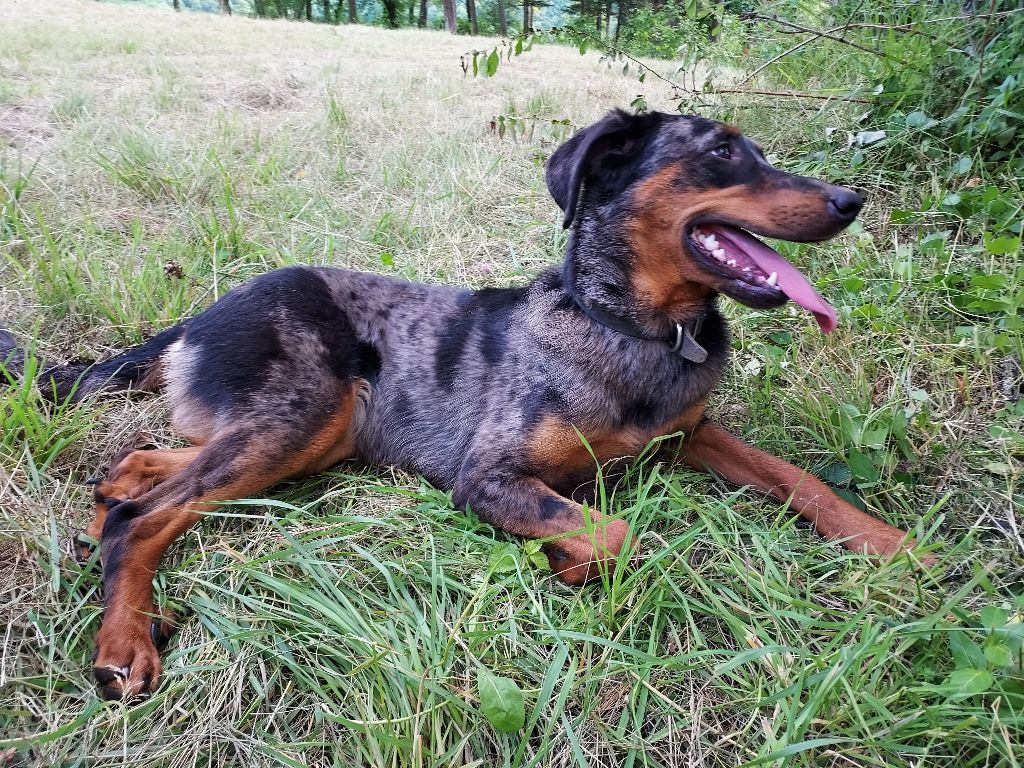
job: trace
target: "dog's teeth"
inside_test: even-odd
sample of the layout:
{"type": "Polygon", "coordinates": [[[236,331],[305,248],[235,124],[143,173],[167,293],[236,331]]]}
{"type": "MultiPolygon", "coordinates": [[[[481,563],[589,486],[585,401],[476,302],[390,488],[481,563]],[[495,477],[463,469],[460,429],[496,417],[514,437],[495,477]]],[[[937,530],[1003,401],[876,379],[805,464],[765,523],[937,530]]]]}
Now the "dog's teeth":
{"type": "Polygon", "coordinates": [[[718,241],[714,235],[709,235],[705,241],[708,247],[713,249],[718,247],[718,241]]]}
{"type": "Polygon", "coordinates": [[[777,272],[772,272],[770,276],[767,278],[766,283],[771,286],[776,286],[777,282],[777,272]]]}
{"type": "Polygon", "coordinates": [[[724,249],[715,249],[711,251],[711,252],[714,257],[719,260],[724,260],[725,254],[724,249]]]}
{"type": "Polygon", "coordinates": [[[743,267],[742,270],[743,272],[748,273],[751,271],[750,267],[743,267]]]}
{"type": "Polygon", "coordinates": [[[735,267],[738,265],[737,264],[736,260],[732,259],[728,259],[726,263],[726,264],[731,267],[735,267]]]}

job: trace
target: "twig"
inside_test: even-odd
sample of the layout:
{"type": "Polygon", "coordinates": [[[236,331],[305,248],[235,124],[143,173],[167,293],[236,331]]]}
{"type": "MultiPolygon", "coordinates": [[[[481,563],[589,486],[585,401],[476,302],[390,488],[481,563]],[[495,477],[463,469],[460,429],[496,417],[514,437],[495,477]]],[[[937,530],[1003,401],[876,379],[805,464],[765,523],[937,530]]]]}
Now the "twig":
{"type": "Polygon", "coordinates": [[[771,17],[755,13],[746,15],[750,18],[757,19],[788,26],[798,31],[814,35],[812,39],[823,38],[835,41],[880,57],[888,58],[903,64],[907,62],[882,52],[835,35],[835,33],[854,25],[845,24],[828,30],[816,30],[775,17],[771,17]]]}
{"type": "Polygon", "coordinates": [[[686,89],[680,89],[676,86],[679,91],[692,95],[735,94],[744,94],[822,100],[833,100],[853,103],[874,104],[873,101],[849,97],[793,92],[770,91],[766,90],[733,88],[723,89],[715,89],[709,92],[686,89]]]}

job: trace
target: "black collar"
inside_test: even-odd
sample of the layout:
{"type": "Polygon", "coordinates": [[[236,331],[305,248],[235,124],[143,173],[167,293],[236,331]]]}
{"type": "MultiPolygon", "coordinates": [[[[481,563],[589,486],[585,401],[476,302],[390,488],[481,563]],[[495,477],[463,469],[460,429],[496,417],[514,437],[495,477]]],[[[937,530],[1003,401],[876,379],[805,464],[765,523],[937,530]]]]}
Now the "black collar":
{"type": "Polygon", "coordinates": [[[570,256],[566,261],[563,273],[563,286],[567,294],[582,311],[597,323],[628,336],[648,341],[662,342],[669,346],[670,351],[691,362],[702,363],[707,359],[707,351],[696,340],[703,323],[703,315],[684,324],[674,323],[674,327],[665,334],[654,336],[648,334],[629,318],[613,314],[598,306],[592,305],[577,293],[575,286],[575,272],[570,256]]]}

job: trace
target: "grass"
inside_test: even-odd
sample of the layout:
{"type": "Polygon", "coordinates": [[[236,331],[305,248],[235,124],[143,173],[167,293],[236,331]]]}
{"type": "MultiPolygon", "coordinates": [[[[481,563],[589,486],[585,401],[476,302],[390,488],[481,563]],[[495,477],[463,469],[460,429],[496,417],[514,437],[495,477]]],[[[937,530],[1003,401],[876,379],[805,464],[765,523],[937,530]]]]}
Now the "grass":
{"type": "MultiPolygon", "coordinates": [[[[1024,281],[1019,249],[993,248],[977,236],[1020,218],[1019,187],[1006,178],[984,178],[947,206],[940,177],[922,195],[881,156],[856,176],[873,193],[861,227],[826,245],[794,247],[788,255],[807,269],[840,312],[840,330],[825,338],[795,311],[759,313],[725,303],[734,324],[735,364],[713,407],[719,420],[767,449],[811,468],[875,514],[915,532],[941,563],[929,571],[902,559],[880,567],[823,541],[761,495],[651,460],[641,463],[605,503],[641,531],[641,563],[602,587],[576,591],[556,585],[525,545],[452,508],[448,497],[399,472],[342,467],[215,514],[175,545],[155,581],[160,602],[188,614],[165,656],[165,681],[152,699],[133,705],[97,701],[87,670],[99,613],[97,575],[68,558],[65,542],[90,516],[88,477],[141,431],[170,446],[162,401],[112,398],[81,408],[52,408],[17,381],[0,388],[0,758],[13,765],[634,766],[716,765],[1020,766],[1024,699],[1021,663],[1022,597],[1020,342],[1000,314],[968,305],[1015,295],[1024,281]],[[513,735],[492,729],[480,712],[479,669],[513,679],[525,695],[527,726],[513,735]]],[[[542,182],[542,161],[562,135],[561,118],[582,125],[635,97],[638,85],[567,49],[540,46],[487,80],[463,79],[457,56],[484,42],[426,32],[319,26],[154,11],[75,0],[0,5],[0,302],[0,318],[43,359],[98,358],[197,311],[248,276],[288,263],[326,263],[460,285],[515,284],[559,257],[565,238],[542,182]],[[490,121],[500,115],[539,115],[532,129],[493,133],[490,121]]],[[[747,104],[733,116],[787,166],[842,177],[843,169],[799,154],[809,135],[842,112],[782,112],[781,105],[747,104]]],[[[672,108],[668,95],[647,84],[650,107],[672,108]]]]}

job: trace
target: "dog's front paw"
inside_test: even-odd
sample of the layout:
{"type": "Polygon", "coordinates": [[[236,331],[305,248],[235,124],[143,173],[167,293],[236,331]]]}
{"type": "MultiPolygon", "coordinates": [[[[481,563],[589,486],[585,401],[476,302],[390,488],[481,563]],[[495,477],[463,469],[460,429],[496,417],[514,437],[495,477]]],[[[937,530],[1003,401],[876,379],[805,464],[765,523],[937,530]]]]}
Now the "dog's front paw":
{"type": "Polygon", "coordinates": [[[93,675],[97,682],[101,697],[108,700],[129,699],[147,697],[157,688],[162,668],[154,639],[160,640],[164,635],[163,622],[140,615],[139,620],[121,621],[105,618],[96,639],[96,651],[94,657],[93,675]]]}
{"type": "Polygon", "coordinates": [[[605,573],[610,575],[615,569],[617,556],[630,539],[629,526],[622,520],[613,520],[599,524],[593,535],[582,534],[546,543],[542,549],[547,556],[551,569],[562,582],[572,586],[581,586],[605,573]]]}

